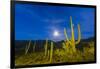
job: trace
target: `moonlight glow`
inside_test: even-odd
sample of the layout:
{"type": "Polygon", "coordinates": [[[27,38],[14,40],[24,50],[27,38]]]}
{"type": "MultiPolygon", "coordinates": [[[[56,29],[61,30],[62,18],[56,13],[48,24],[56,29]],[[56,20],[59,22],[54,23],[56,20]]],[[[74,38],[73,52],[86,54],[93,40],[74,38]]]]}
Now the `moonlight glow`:
{"type": "Polygon", "coordinates": [[[58,31],[54,31],[54,35],[53,33],[54,36],[59,36],[59,32],[58,31]]]}

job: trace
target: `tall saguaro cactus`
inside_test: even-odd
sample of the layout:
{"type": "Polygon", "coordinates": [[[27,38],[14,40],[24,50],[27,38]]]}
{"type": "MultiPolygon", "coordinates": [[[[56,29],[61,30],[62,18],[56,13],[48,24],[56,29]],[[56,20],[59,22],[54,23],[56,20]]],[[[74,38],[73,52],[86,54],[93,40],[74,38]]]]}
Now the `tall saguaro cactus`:
{"type": "Polygon", "coordinates": [[[53,53],[53,42],[51,42],[51,46],[50,55],[50,63],[52,63],[53,53]]]}
{"type": "Polygon", "coordinates": [[[30,47],[31,41],[30,39],[28,46],[26,46],[25,54],[27,54],[27,53],[30,47]]]}
{"type": "Polygon", "coordinates": [[[74,31],[74,27],[72,23],[72,17],[70,17],[71,30],[71,37],[70,41],[67,35],[65,27],[64,30],[64,34],[66,38],[66,41],[71,45],[69,46],[73,46],[72,47],[73,52],[76,52],[75,44],[78,44],[79,43],[81,38],[80,25],[78,23],[78,39],[79,40],[75,41],[75,37],[74,34],[75,36],[74,31]]]}

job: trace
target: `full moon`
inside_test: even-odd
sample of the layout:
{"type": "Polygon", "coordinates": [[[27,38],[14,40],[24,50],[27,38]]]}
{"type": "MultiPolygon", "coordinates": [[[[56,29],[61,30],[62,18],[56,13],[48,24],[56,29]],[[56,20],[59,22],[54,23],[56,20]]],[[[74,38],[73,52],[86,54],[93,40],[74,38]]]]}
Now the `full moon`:
{"type": "Polygon", "coordinates": [[[54,31],[54,35],[53,33],[54,36],[59,36],[59,32],[58,31],[54,31]]]}

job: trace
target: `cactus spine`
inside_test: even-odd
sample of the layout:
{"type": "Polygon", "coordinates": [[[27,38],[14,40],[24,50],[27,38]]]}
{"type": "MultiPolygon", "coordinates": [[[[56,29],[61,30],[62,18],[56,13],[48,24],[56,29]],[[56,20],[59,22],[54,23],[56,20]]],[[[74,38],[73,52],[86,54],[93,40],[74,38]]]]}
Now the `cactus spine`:
{"type": "Polygon", "coordinates": [[[30,47],[31,41],[30,39],[28,46],[29,47],[26,46],[25,54],[27,54],[28,51],[30,47]]]}
{"type": "Polygon", "coordinates": [[[47,54],[47,50],[48,40],[46,38],[45,50],[45,57],[47,54]]]}
{"type": "Polygon", "coordinates": [[[52,63],[53,51],[53,42],[51,42],[51,46],[50,55],[50,63],[52,63]]]}
{"type": "Polygon", "coordinates": [[[72,45],[72,51],[75,52],[76,52],[75,44],[78,44],[79,43],[81,38],[80,25],[78,23],[78,39],[79,40],[75,41],[74,32],[74,28],[72,27],[74,27],[72,23],[72,17],[70,17],[71,30],[71,37],[70,41],[67,35],[65,27],[64,30],[64,34],[66,38],[66,40],[70,45],[71,47],[72,45]]]}

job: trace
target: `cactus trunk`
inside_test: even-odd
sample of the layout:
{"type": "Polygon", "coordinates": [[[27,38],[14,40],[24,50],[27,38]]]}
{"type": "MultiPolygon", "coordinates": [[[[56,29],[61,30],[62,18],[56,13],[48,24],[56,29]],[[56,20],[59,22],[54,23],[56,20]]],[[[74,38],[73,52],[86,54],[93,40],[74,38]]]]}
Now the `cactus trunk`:
{"type": "Polygon", "coordinates": [[[53,42],[51,42],[51,46],[50,55],[50,63],[52,63],[53,53],[53,42]]]}
{"type": "Polygon", "coordinates": [[[45,56],[47,56],[47,50],[48,40],[46,38],[45,50],[45,56]]]}
{"type": "Polygon", "coordinates": [[[30,47],[31,41],[30,39],[28,46],[29,47],[26,47],[25,55],[26,54],[27,54],[30,47]]]}
{"type": "Polygon", "coordinates": [[[76,50],[75,45],[75,41],[74,32],[74,28],[72,27],[74,27],[72,23],[72,17],[70,17],[71,29],[72,33],[70,34],[72,35],[71,42],[73,52],[77,51],[76,50]]]}

